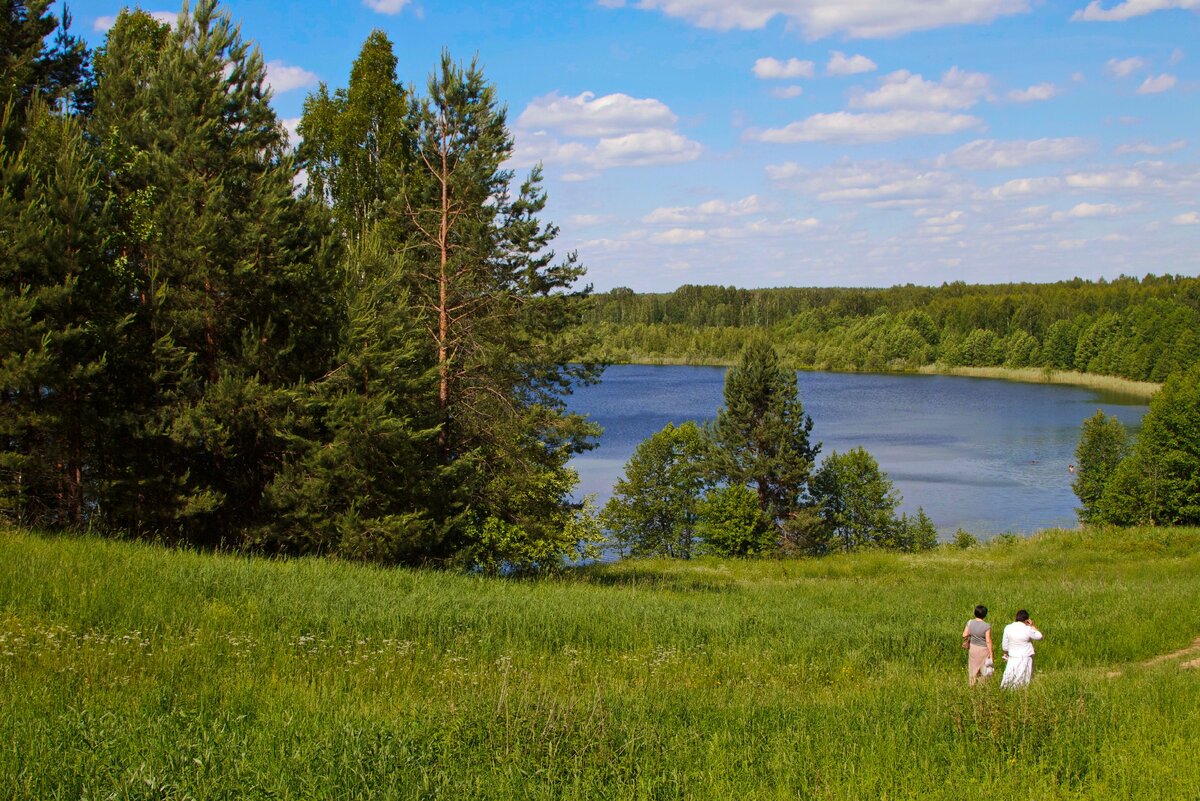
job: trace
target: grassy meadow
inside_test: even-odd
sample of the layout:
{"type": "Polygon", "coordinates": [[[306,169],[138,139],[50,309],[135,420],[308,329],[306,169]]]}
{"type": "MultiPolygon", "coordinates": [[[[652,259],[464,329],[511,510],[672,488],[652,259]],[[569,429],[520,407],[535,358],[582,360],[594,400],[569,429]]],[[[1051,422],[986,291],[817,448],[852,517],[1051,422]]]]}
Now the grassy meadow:
{"type": "Polygon", "coordinates": [[[817,560],[634,562],[591,567],[547,580],[504,580],[310,560],[277,561],[171,550],[139,544],[0,531],[0,799],[956,799],[975,797],[1047,799],[1200,799],[1200,670],[1183,669],[1200,654],[1185,651],[1200,634],[1200,530],[1148,530],[1046,533],[1029,540],[914,555],[871,553],[817,560]],[[967,686],[959,633],[977,602],[988,604],[996,635],[1018,607],[1026,607],[1045,634],[1033,687],[1015,694],[967,686]]]}

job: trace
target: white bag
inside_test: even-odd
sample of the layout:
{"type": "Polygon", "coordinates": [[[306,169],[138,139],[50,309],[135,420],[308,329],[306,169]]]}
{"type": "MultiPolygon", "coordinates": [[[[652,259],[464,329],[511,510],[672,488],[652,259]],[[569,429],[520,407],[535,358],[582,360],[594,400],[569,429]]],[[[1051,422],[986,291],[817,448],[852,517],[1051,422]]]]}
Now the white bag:
{"type": "Polygon", "coordinates": [[[994,664],[992,658],[988,658],[985,662],[982,671],[982,677],[989,677],[993,675],[994,671],[994,664]]]}

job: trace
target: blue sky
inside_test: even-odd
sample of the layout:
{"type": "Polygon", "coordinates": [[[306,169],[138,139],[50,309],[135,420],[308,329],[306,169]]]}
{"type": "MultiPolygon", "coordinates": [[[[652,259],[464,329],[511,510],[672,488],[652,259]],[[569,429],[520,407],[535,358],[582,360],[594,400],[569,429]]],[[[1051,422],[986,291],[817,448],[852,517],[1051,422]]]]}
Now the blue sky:
{"type": "MultiPolygon", "coordinates": [[[[317,82],[343,87],[360,45],[373,28],[383,29],[395,44],[401,80],[422,86],[444,47],[462,61],[477,55],[508,108],[518,173],[543,162],[550,200],[547,216],[562,227],[558,250],[577,249],[597,289],[669,290],[688,282],[748,287],[984,283],[1200,272],[1200,0],[518,0],[468,3],[443,0],[313,0],[309,2],[229,2],[223,4],[268,61],[276,111],[292,126],[317,82]]],[[[97,45],[120,3],[80,0],[70,4],[76,29],[97,45]]],[[[179,9],[167,4],[142,6],[171,18],[179,9]]]]}

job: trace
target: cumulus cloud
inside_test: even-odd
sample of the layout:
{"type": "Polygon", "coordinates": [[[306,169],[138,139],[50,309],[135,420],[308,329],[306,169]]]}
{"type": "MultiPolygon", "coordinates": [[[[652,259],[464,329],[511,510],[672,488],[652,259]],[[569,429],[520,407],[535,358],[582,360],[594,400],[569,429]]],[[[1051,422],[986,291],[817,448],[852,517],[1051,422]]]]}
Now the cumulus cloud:
{"type": "Polygon", "coordinates": [[[634,98],[626,94],[616,93],[598,97],[593,92],[584,92],[574,97],[566,97],[554,92],[534,99],[519,116],[516,123],[518,127],[533,130],[542,129],[556,131],[567,136],[588,137],[603,137],[619,135],[654,128],[670,128],[677,122],[676,116],[664,103],[652,98],[634,98]]]}
{"type": "Polygon", "coordinates": [[[1073,188],[1094,190],[1129,189],[1141,189],[1150,184],[1150,177],[1140,169],[1128,169],[1126,170],[1113,170],[1101,172],[1073,173],[1066,176],[1066,182],[1068,186],[1073,188]]]}
{"type": "Polygon", "coordinates": [[[800,96],[803,92],[803,88],[797,84],[792,86],[782,87],[772,90],[772,95],[777,98],[784,99],[792,99],[800,96]]]}
{"type": "Polygon", "coordinates": [[[1104,22],[1123,21],[1136,17],[1167,9],[1183,9],[1200,10],[1200,0],[1126,0],[1106,9],[1101,0],[1091,0],[1086,7],[1075,12],[1071,19],[1077,21],[1100,21],[1104,22]]]}
{"type": "Polygon", "coordinates": [[[1177,225],[1200,225],[1200,213],[1193,211],[1180,214],[1172,218],[1172,222],[1177,225]]]}
{"type": "Polygon", "coordinates": [[[829,203],[864,203],[875,206],[898,206],[929,203],[966,194],[969,189],[952,175],[944,172],[920,169],[911,165],[885,161],[844,162],[818,169],[808,168],[792,162],[769,166],[766,173],[770,179],[814,196],[819,201],[829,203]]]}
{"type": "Polygon", "coordinates": [[[1002,200],[1011,198],[1046,194],[1057,191],[1062,185],[1061,179],[1051,176],[1047,177],[1020,178],[1008,181],[989,190],[988,195],[994,199],[1002,200]]]}
{"type": "Polygon", "coordinates": [[[1106,70],[1109,74],[1119,78],[1128,76],[1145,68],[1146,64],[1143,59],[1136,57],[1131,57],[1124,59],[1109,59],[1106,65],[1106,70]]]}
{"type": "Polygon", "coordinates": [[[685,207],[663,207],[655,210],[643,218],[643,222],[648,224],[661,223],[684,224],[717,218],[739,217],[764,211],[764,205],[758,195],[750,195],[737,201],[730,202],[718,199],[710,200],[695,206],[685,207]]]}
{"type": "Polygon", "coordinates": [[[1038,163],[1065,161],[1077,158],[1091,151],[1091,145],[1084,139],[1072,137],[1029,140],[1000,141],[988,139],[975,140],[937,158],[935,163],[941,168],[956,168],[972,170],[1008,169],[1038,163]]]}
{"type": "Polygon", "coordinates": [[[770,57],[758,58],[753,67],[753,74],[760,79],[782,79],[813,78],[815,65],[812,61],[790,58],[786,62],[770,57]]]}
{"type": "Polygon", "coordinates": [[[1096,204],[1083,202],[1076,205],[1066,212],[1056,212],[1051,219],[1057,220],[1072,219],[1082,219],[1117,216],[1127,209],[1112,203],[1104,203],[1096,204]]]}
{"type": "Polygon", "coordinates": [[[817,114],[783,127],[747,133],[747,138],[765,142],[789,144],[804,142],[839,142],[852,144],[885,142],[912,136],[953,134],[983,127],[983,121],[974,116],[936,111],[897,110],[883,113],[861,113],[841,112],[817,114]]]}
{"type": "MultiPolygon", "coordinates": [[[[178,11],[148,11],[149,15],[161,24],[169,25],[173,27],[177,21],[178,17],[178,11]]],[[[98,32],[107,32],[116,23],[117,16],[100,16],[95,19],[93,23],[93,29],[98,32]]]]}
{"type": "Polygon", "coordinates": [[[363,0],[363,4],[375,11],[382,14],[391,15],[398,14],[409,2],[409,0],[363,0]]]}
{"type": "Polygon", "coordinates": [[[693,244],[705,239],[707,234],[704,230],[681,228],[673,228],[668,230],[654,234],[650,237],[651,241],[657,244],[676,245],[693,244]]]}
{"type": "Polygon", "coordinates": [[[760,29],[778,16],[801,28],[809,39],[815,39],[840,33],[852,38],[888,38],[919,30],[928,30],[951,25],[988,23],[1002,16],[1024,13],[1030,9],[1030,0],[940,0],[936,4],[923,0],[890,0],[886,2],[847,2],[843,0],[640,0],[637,8],[658,10],[671,17],[680,18],[700,27],[722,30],[739,29],[760,29]]]}
{"type": "Polygon", "coordinates": [[[274,60],[266,63],[266,82],[276,95],[296,89],[311,86],[317,84],[318,78],[314,73],[297,66],[289,66],[278,60],[274,60]]]}
{"type": "MultiPolygon", "coordinates": [[[[664,164],[676,164],[692,161],[700,156],[704,149],[698,142],[667,128],[655,128],[618,134],[587,137],[590,141],[562,140],[549,131],[530,131],[518,121],[515,135],[516,145],[510,161],[516,167],[527,167],[537,163],[563,165],[577,168],[562,177],[569,180],[583,180],[598,174],[603,170],[621,167],[653,167],[664,164]]],[[[587,126],[576,127],[575,122],[564,120],[564,131],[588,131],[587,126]]],[[[594,128],[600,131],[613,131],[609,123],[594,128]]]]}
{"type": "Polygon", "coordinates": [[[882,78],[879,88],[870,92],[858,91],[851,97],[850,105],[857,108],[872,109],[902,108],[909,109],[965,109],[974,105],[989,92],[989,76],[979,73],[965,72],[954,66],[944,74],[939,82],[928,81],[920,75],[904,70],[894,72],[882,78]]]}
{"type": "Polygon", "coordinates": [[[839,51],[831,51],[831,56],[826,65],[826,74],[834,76],[841,76],[865,73],[875,71],[877,67],[876,63],[866,56],[858,54],[849,57],[839,51]]]}
{"type": "Polygon", "coordinates": [[[1058,87],[1052,83],[1040,83],[1029,87],[1025,89],[1011,90],[1005,95],[1009,100],[1015,102],[1027,102],[1044,101],[1055,97],[1059,92],[1058,87]]]}
{"type": "Polygon", "coordinates": [[[1174,87],[1177,79],[1172,75],[1166,74],[1149,77],[1138,87],[1137,94],[1153,94],[1168,91],[1174,87]]]}

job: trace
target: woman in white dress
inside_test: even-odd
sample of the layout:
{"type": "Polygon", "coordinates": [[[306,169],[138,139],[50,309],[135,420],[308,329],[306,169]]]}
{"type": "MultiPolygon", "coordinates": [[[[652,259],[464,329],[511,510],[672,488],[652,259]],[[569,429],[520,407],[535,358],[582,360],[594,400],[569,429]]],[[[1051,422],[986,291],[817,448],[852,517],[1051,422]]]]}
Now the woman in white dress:
{"type": "Polygon", "coordinates": [[[1042,633],[1037,629],[1026,610],[1022,609],[1015,615],[1015,621],[1005,627],[1002,640],[1003,657],[1007,662],[1001,681],[1001,688],[1010,689],[1023,688],[1029,684],[1033,675],[1034,642],[1043,638],[1042,633]]]}

